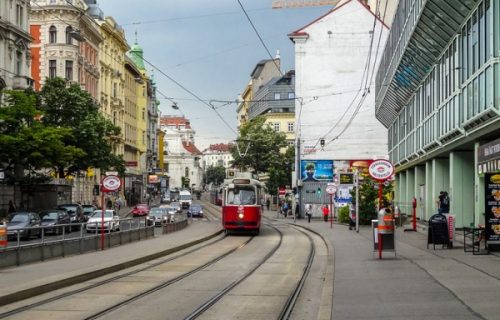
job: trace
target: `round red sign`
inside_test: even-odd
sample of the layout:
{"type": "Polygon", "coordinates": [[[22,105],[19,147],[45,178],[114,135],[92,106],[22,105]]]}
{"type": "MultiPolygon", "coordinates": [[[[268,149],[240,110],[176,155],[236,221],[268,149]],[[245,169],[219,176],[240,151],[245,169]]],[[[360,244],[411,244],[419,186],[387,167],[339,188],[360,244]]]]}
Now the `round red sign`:
{"type": "Polygon", "coordinates": [[[372,162],[369,167],[369,173],[372,178],[378,180],[383,181],[390,178],[393,174],[394,172],[394,168],[392,164],[388,161],[383,159],[379,159],[372,162]]]}
{"type": "Polygon", "coordinates": [[[102,180],[102,184],[103,188],[109,191],[115,191],[119,189],[121,185],[121,181],[119,177],[115,176],[107,176],[102,180]]]}

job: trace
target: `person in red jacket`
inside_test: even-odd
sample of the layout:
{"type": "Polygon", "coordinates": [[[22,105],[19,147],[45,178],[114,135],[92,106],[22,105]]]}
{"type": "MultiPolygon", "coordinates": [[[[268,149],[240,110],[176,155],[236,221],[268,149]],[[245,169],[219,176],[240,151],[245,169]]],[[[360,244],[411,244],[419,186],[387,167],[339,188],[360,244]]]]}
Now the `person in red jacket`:
{"type": "Polygon", "coordinates": [[[328,220],[329,210],[328,205],[324,205],[322,209],[323,217],[325,222],[329,221],[328,220]]]}

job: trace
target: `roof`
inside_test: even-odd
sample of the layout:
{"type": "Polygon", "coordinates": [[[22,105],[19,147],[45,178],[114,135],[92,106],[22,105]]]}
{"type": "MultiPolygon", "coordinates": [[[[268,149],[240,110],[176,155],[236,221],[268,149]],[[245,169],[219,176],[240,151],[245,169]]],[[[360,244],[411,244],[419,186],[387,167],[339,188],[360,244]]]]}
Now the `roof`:
{"type": "Polygon", "coordinates": [[[251,74],[251,78],[255,78],[259,76],[260,74],[260,73],[267,62],[271,62],[274,60],[272,59],[265,59],[260,61],[259,61],[254,68],[251,74]]]}
{"type": "Polygon", "coordinates": [[[323,15],[314,20],[313,21],[297,30],[292,32],[293,33],[288,34],[288,37],[292,38],[297,37],[302,37],[306,36],[306,38],[309,34],[304,30],[307,28],[312,25],[341,8],[352,1],[357,2],[360,4],[375,17],[380,23],[387,28],[389,27],[383,22],[385,21],[382,20],[371,11],[370,7],[361,0],[347,0],[347,1],[338,6],[335,7],[323,15]]]}
{"type": "Polygon", "coordinates": [[[168,126],[171,125],[175,125],[177,129],[180,125],[184,125],[186,129],[191,129],[190,123],[189,119],[187,119],[183,116],[174,116],[168,115],[166,116],[162,116],[160,119],[160,125],[168,126]]]}
{"type": "Polygon", "coordinates": [[[200,155],[202,154],[199,150],[194,144],[189,142],[183,141],[182,144],[185,150],[194,155],[200,155]]]}
{"type": "Polygon", "coordinates": [[[218,144],[212,144],[204,151],[207,152],[229,152],[231,147],[231,145],[229,144],[220,143],[218,144]]]}

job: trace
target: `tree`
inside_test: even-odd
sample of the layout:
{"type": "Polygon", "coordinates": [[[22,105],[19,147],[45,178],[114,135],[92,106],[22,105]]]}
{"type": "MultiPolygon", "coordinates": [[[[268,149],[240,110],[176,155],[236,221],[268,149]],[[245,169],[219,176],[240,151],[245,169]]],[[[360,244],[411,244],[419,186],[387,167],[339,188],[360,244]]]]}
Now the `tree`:
{"type": "Polygon", "coordinates": [[[99,112],[98,107],[88,92],[82,90],[80,86],[76,84],[68,85],[64,79],[63,78],[47,79],[39,95],[38,104],[44,115],[42,121],[43,125],[69,129],[73,134],[63,139],[64,145],[78,147],[82,152],[77,154],[69,166],[64,163],[56,163],[57,172],[60,178],[91,167],[103,169],[112,169],[123,174],[125,170],[125,163],[121,156],[114,155],[112,151],[114,142],[120,135],[120,128],[107,119],[99,112]]]}
{"type": "Polygon", "coordinates": [[[17,91],[10,91],[6,92],[5,102],[0,109],[0,120],[2,124],[0,131],[0,163],[3,163],[8,183],[22,182],[26,183],[41,182],[50,179],[40,169],[52,167],[56,164],[66,166],[70,164],[78,157],[84,154],[83,150],[75,146],[65,144],[64,141],[72,139],[72,131],[67,128],[47,126],[39,121],[42,114],[36,107],[36,94],[29,90],[25,92],[17,91]]]}
{"type": "Polygon", "coordinates": [[[277,194],[278,186],[291,185],[291,171],[295,156],[293,147],[289,147],[284,133],[276,131],[264,122],[267,120],[262,116],[254,119],[246,123],[241,127],[238,139],[238,143],[240,150],[246,150],[248,142],[249,144],[247,153],[244,155],[240,155],[236,147],[233,147],[231,151],[234,159],[233,166],[239,167],[243,169],[252,169],[256,174],[266,172],[270,175],[266,186],[270,194],[277,194]]]}
{"type": "Polygon", "coordinates": [[[209,184],[211,183],[215,185],[220,185],[224,180],[226,176],[226,169],[222,166],[211,166],[209,167],[208,167],[204,175],[204,182],[205,184],[209,184]]]}
{"type": "MultiPolygon", "coordinates": [[[[371,220],[377,219],[378,207],[378,188],[375,187],[380,185],[379,183],[370,178],[366,177],[360,181],[359,188],[359,196],[360,200],[359,207],[359,218],[360,224],[371,224],[371,220]]],[[[386,207],[390,205],[390,202],[388,198],[392,191],[392,185],[390,184],[386,186],[382,184],[383,188],[382,190],[383,194],[382,199],[382,207],[386,207]]],[[[351,194],[353,201],[353,205],[355,205],[355,193],[356,191],[354,187],[351,194]]]]}

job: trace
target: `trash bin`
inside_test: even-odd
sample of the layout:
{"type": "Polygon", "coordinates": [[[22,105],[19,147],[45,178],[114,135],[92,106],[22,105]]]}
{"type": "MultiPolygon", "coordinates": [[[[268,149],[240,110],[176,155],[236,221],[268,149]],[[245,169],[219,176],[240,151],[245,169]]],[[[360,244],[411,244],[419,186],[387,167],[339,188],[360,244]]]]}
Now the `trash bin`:
{"type": "Polygon", "coordinates": [[[442,245],[443,248],[450,246],[449,239],[447,218],[442,214],[438,213],[430,217],[429,222],[428,232],[428,236],[427,249],[429,246],[429,244],[433,244],[433,247],[435,251],[435,245],[442,245]]]}
{"type": "Polygon", "coordinates": [[[393,234],[395,226],[393,213],[392,212],[389,208],[382,208],[378,213],[378,232],[381,234],[393,234]]]}

